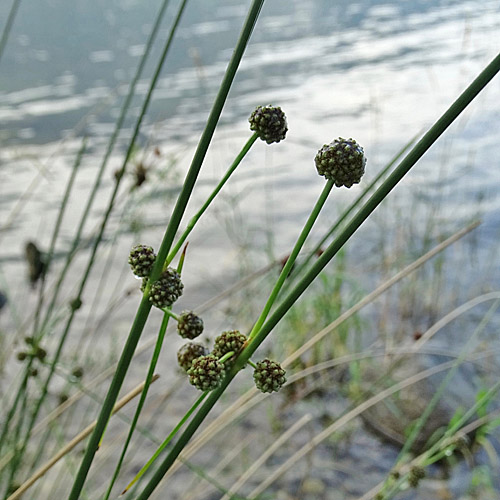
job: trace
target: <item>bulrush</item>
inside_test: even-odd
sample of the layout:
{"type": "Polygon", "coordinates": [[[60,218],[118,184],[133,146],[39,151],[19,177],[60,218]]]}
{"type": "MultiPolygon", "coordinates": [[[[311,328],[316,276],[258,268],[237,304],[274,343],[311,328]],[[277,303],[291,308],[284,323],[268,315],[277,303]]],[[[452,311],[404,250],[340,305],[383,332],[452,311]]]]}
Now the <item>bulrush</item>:
{"type": "Polygon", "coordinates": [[[214,344],[213,353],[219,359],[227,353],[232,352],[236,354],[240,351],[246,341],[246,337],[237,330],[232,330],[228,331],[224,331],[216,339],[214,344]]]}
{"type": "Polygon", "coordinates": [[[194,360],[202,356],[206,356],[208,353],[208,349],[204,345],[197,343],[190,342],[185,344],[178,350],[177,354],[177,358],[179,366],[186,372],[190,369],[194,360]]]}
{"type": "Polygon", "coordinates": [[[151,246],[142,245],[138,245],[133,247],[128,258],[128,262],[134,274],[139,277],[148,277],[151,272],[153,266],[156,258],[156,254],[151,246]]]}
{"type": "Polygon", "coordinates": [[[256,364],[256,367],[253,375],[256,386],[261,392],[268,393],[279,391],[286,381],[285,375],[286,373],[279,363],[268,359],[264,359],[256,364]]]}
{"type": "Polygon", "coordinates": [[[167,268],[153,284],[151,285],[149,299],[153,305],[161,309],[169,307],[182,295],[184,286],[181,281],[180,275],[172,268],[167,268]]]}
{"type": "Polygon", "coordinates": [[[179,334],[182,338],[193,339],[197,337],[202,334],[204,328],[203,319],[191,311],[183,311],[179,317],[177,325],[177,330],[179,334]]]}
{"type": "Polygon", "coordinates": [[[288,130],[286,116],[280,107],[264,106],[266,107],[258,106],[251,115],[249,119],[250,125],[250,129],[258,134],[259,138],[269,144],[280,141],[285,139],[286,134],[288,130]]]}
{"type": "Polygon", "coordinates": [[[188,370],[189,382],[201,391],[208,391],[216,389],[220,384],[225,373],[224,366],[213,354],[199,357],[192,362],[192,367],[188,370]]]}
{"type": "Polygon", "coordinates": [[[337,187],[345,186],[349,188],[354,184],[359,183],[365,171],[366,160],[363,149],[355,140],[351,138],[347,140],[339,137],[329,144],[322,147],[318,152],[315,158],[315,162],[318,174],[324,176],[327,180],[332,180],[337,187]]]}

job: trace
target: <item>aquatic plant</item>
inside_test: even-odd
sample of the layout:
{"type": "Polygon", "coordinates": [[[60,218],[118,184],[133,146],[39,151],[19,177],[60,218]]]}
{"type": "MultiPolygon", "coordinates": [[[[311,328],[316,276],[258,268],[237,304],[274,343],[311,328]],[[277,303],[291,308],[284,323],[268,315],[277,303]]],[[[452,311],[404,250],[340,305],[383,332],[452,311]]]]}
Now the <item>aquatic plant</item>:
{"type": "MultiPolygon", "coordinates": [[[[248,365],[252,366],[256,389],[265,395],[279,391],[291,377],[284,371],[287,365],[267,358],[256,363],[251,359],[287,313],[358,229],[447,128],[500,69],[499,55],[461,95],[410,150],[362,206],[354,205],[351,218],[341,227],[335,225],[334,240],[322,249],[314,263],[292,271],[334,187],[351,187],[361,181],[366,165],[364,150],[354,139],[337,139],[321,148],[311,162],[326,182],[258,316],[246,336],[238,330],[227,330],[217,337],[211,352],[202,344],[188,343],[175,353],[169,349],[167,353],[182,368],[186,380],[202,393],[149,460],[126,490],[137,482],[141,489],[136,498],[142,500],[149,498],[190,442],[196,431],[203,428],[206,417],[238,374],[243,378],[250,370],[243,370],[248,365]],[[169,449],[165,457],[159,457],[176,436],[177,440],[169,449]],[[153,472],[146,482],[138,482],[148,471],[153,472]]],[[[179,236],[178,231],[233,81],[264,2],[253,0],[230,62],[170,218],[157,254],[148,246],[140,245],[133,248],[127,260],[134,274],[143,279],[141,300],[97,421],[83,438],[90,436],[69,496],[69,500],[78,500],[83,494],[87,476],[117,403],[117,399],[152,307],[160,308],[163,318],[145,382],[135,394],[141,395],[118,461],[104,497],[108,499],[120,471],[151,385],[169,321],[176,320],[179,336],[189,339],[199,338],[204,332],[203,319],[192,311],[174,312],[175,303],[182,294],[189,294],[182,282],[187,238],[258,138],[268,144],[285,141],[289,123],[281,107],[260,106],[251,113],[249,120],[252,134],[219,182],[179,236]]],[[[59,287],[39,328],[34,328],[33,349],[19,352],[18,359],[27,364],[20,387],[3,423],[0,446],[6,443],[16,411],[26,409],[28,379],[37,375],[33,362],[46,363],[49,371],[27,425],[20,419],[12,432],[20,443],[12,453],[8,481],[8,498],[17,498],[27,487],[16,483],[17,466],[23,459],[30,436],[43,404],[47,401],[48,386],[57,368],[64,343],[76,312],[82,305],[81,296],[110,214],[113,210],[119,186],[164,60],[185,6],[185,1],[180,5],[175,22],[156,71],[122,167],[93,247],[90,259],[76,297],[70,300],[70,315],[55,352],[46,351],[39,344],[49,325],[59,287]]],[[[442,457],[450,448],[460,446],[455,436],[470,416],[470,412],[452,425],[443,438],[429,448],[423,456],[406,464],[376,494],[385,498],[396,493],[404,481],[416,488],[423,478],[425,467],[442,457]]],[[[383,399],[387,393],[382,392],[365,402],[334,423],[336,430],[362,411],[360,407],[383,399]]],[[[67,260],[72,259],[80,240],[80,230],[67,260]]],[[[68,378],[79,379],[83,377],[73,370],[68,378]]],[[[102,173],[101,168],[93,193],[97,191],[102,173]]],[[[400,384],[390,390],[395,392],[406,386],[400,384]]],[[[424,416],[416,427],[426,425],[424,416]]],[[[458,365],[453,363],[439,369],[447,369],[458,365]]],[[[61,283],[67,271],[66,266],[61,275],[61,283]]],[[[438,372],[430,370],[423,378],[438,372]]],[[[493,387],[488,398],[499,388],[493,387]]],[[[410,434],[408,448],[413,438],[410,434]]]]}

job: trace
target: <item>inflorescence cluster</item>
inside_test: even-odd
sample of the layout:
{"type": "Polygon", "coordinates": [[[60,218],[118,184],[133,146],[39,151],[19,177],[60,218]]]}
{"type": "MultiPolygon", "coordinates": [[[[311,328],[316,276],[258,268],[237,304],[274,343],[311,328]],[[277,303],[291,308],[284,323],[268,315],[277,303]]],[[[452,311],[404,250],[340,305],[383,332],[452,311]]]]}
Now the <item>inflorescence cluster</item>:
{"type": "MultiPolygon", "coordinates": [[[[192,311],[184,311],[178,316],[169,309],[184,292],[180,274],[171,267],[165,267],[159,277],[152,282],[149,280],[156,258],[153,248],[145,245],[136,245],[131,251],[128,261],[135,275],[143,279],[141,290],[146,293],[150,302],[156,307],[163,310],[177,321],[177,331],[182,338],[192,340],[197,338],[202,334],[204,326],[201,318],[192,311]]],[[[190,383],[200,390],[205,391],[213,390],[220,386],[226,372],[233,364],[247,344],[247,338],[237,330],[229,330],[223,332],[216,338],[211,353],[203,344],[192,342],[185,343],[177,353],[178,364],[188,376],[190,383]]],[[[354,139],[338,138],[318,151],[315,160],[317,172],[338,187],[344,186],[349,188],[360,181],[365,169],[366,160],[363,149],[354,139]]],[[[286,117],[280,107],[266,106],[258,106],[249,118],[250,128],[259,138],[269,144],[285,139],[288,129],[286,117]]],[[[249,362],[254,368],[253,378],[257,388],[264,393],[278,391],[286,381],[284,369],[275,361],[265,359],[255,364],[249,362]]]]}
{"type": "MultiPolygon", "coordinates": [[[[203,344],[195,342],[189,342],[183,345],[177,352],[177,360],[180,367],[188,376],[189,382],[201,391],[208,391],[216,389],[221,383],[227,370],[232,364],[245,345],[247,338],[237,330],[223,331],[216,339],[211,353],[203,344]]],[[[181,296],[184,289],[179,273],[168,266],[153,283],[149,284],[149,275],[152,270],[156,257],[152,248],[144,245],[138,245],[132,248],[129,258],[129,263],[135,275],[143,279],[141,290],[148,293],[150,302],[159,309],[166,310],[181,296]]],[[[254,374],[254,379],[258,388],[264,392],[278,391],[285,382],[285,372],[275,361],[265,360],[258,364],[254,374]],[[274,370],[264,370],[263,367],[274,367],[274,370]]],[[[192,311],[184,311],[178,316],[168,310],[169,314],[177,320],[177,332],[182,338],[192,340],[198,338],[203,332],[204,328],[203,319],[192,311]]]]}

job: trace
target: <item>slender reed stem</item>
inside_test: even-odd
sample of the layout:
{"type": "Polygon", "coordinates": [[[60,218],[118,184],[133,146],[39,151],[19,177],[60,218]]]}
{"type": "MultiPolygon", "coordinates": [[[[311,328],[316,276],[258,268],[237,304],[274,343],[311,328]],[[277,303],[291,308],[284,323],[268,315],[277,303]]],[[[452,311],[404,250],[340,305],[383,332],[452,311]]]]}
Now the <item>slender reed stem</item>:
{"type": "Polygon", "coordinates": [[[328,180],[325,185],[321,194],[300,234],[290,255],[287,260],[273,289],[258,319],[254,325],[248,337],[249,341],[253,339],[264,323],[281,289],[293,266],[298,255],[304,244],[306,239],[310,232],[334,185],[333,180],[328,180]]]}
{"type": "MultiPolygon", "coordinates": [[[[434,445],[412,461],[412,464],[426,466],[436,462],[445,456],[447,444],[453,435],[460,430],[465,423],[475,414],[477,410],[483,403],[482,401],[477,401],[455,424],[448,429],[445,433],[434,445]]],[[[405,475],[393,484],[390,487],[383,495],[384,500],[388,500],[398,493],[406,479],[405,475]]],[[[488,390],[484,397],[490,399],[500,390],[500,382],[497,382],[488,390]]],[[[381,484],[379,491],[383,490],[384,486],[381,484]]]]}
{"type": "Polygon", "coordinates": [[[166,313],[163,318],[158,337],[150,364],[148,372],[141,395],[137,408],[135,413],[125,442],[123,446],[121,455],[117,464],[112,478],[107,491],[103,500],[108,500],[112,490],[120,471],[134,431],[147,396],[147,389],[150,385],[152,380],[158,359],[160,354],[169,320],[169,317],[166,313]]]}
{"type": "Polygon", "coordinates": [[[207,395],[209,391],[206,391],[199,396],[199,397],[167,437],[148,461],[141,469],[134,478],[121,493],[122,495],[126,493],[145,473],[151,465],[158,457],[165,448],[175,436],[184,424],[203,401],[207,395]]]}
{"type": "MultiPolygon", "coordinates": [[[[20,456],[22,456],[28,442],[30,432],[33,427],[47,393],[50,382],[54,373],[72,324],[77,308],[73,306],[71,312],[67,320],[66,324],[50,366],[49,373],[43,385],[42,390],[31,416],[25,438],[20,448],[20,456]]],[[[124,172],[131,154],[143,120],[152,97],[153,92],[167,54],[171,44],[183,9],[187,0],[185,0],[179,9],[179,14],[171,29],[170,35],[166,43],[154,76],[150,83],[150,87],[139,116],[122,165],[121,174],[124,172]]],[[[80,284],[76,299],[76,303],[80,301],[89,276],[94,263],[96,254],[103,237],[106,226],[111,213],[114,207],[114,203],[119,189],[119,181],[117,181],[113,191],[105,214],[101,223],[99,232],[94,242],[89,260],[80,284]]],[[[164,0],[160,13],[155,26],[151,34],[150,40],[151,46],[158,29],[160,25],[160,18],[165,10],[168,0],[164,0]]],[[[97,182],[94,186],[91,199],[97,191],[97,182]]],[[[104,168],[102,167],[97,175],[99,179],[102,175],[104,168]]],[[[145,60],[141,62],[140,68],[142,68],[145,60]]],[[[133,93],[129,93],[131,100],[133,93]]],[[[82,223],[80,230],[83,228],[83,218],[82,223]]],[[[91,208],[89,203],[86,208],[91,208]]],[[[139,75],[139,69],[137,75],[137,79],[139,75]]],[[[67,269],[65,267],[63,274],[67,269]]],[[[119,179],[124,176],[120,175],[119,179]]]]}
{"type": "MultiPolygon", "coordinates": [[[[59,460],[65,456],[86,437],[91,433],[97,422],[93,422],[68,443],[54,456],[31,477],[16,490],[7,500],[16,500],[41,477],[56,464],[59,460]]],[[[116,413],[138,395],[142,390],[144,383],[141,383],[117,402],[113,409],[112,414],[116,413]]],[[[159,379],[157,375],[154,379],[155,380],[159,379]]]]}
{"type": "Polygon", "coordinates": [[[248,140],[232,164],[228,169],[222,179],[214,189],[201,208],[192,218],[189,222],[186,229],[174,247],[170,252],[167,257],[165,266],[172,262],[172,261],[184,242],[191,232],[198,221],[220,191],[232,174],[236,169],[257,139],[259,134],[254,133],[248,140]]]}
{"type": "MultiPolygon", "coordinates": [[[[157,340],[144,385],[138,405],[132,421],[130,427],[126,440],[123,446],[121,455],[115,469],[111,482],[105,495],[104,500],[108,500],[114,485],[121,469],[123,462],[142,410],[145,403],[149,388],[153,378],[167,329],[170,316],[178,321],[178,317],[171,310],[164,310],[164,314],[157,340]]],[[[182,254],[176,271],[181,274],[184,263],[187,246],[186,245],[182,254]]]]}
{"type": "Polygon", "coordinates": [[[245,364],[262,342],[317,276],[374,210],[383,200],[465,108],[500,70],[500,53],[480,74],[428,131],[364,205],[334,241],[330,245],[301,280],[282,301],[271,316],[239,356],[234,366],[224,379],[220,387],[212,392],[193,418],[168,455],[159,466],[147,485],[136,500],[144,500],[148,499],[164,475],[169,469],[185,446],[236,374],[245,364]]]}
{"type": "MultiPolygon", "coordinates": [[[[33,329],[34,348],[38,345],[38,340],[36,337],[38,326],[39,316],[42,309],[44,294],[44,287],[46,280],[46,276],[50,267],[57,239],[65,211],[78,169],[85,151],[86,145],[86,141],[84,138],[80,149],[73,165],[72,171],[68,180],[63,198],[53,232],[45,264],[45,270],[42,277],[35,314],[33,329]]],[[[14,457],[12,461],[11,476],[8,482],[11,482],[17,469],[17,466],[22,457],[19,452],[23,452],[23,446],[14,457]]],[[[23,410],[18,422],[16,431],[14,435],[19,436],[25,414],[23,410]]],[[[29,373],[33,363],[33,357],[30,357],[26,364],[25,370],[29,373]]]]}
{"type": "Polygon", "coordinates": [[[13,0],[13,2],[5,25],[2,34],[0,41],[0,59],[1,61],[7,42],[8,38],[16,16],[21,0],[13,0]]]}
{"type": "MultiPolygon", "coordinates": [[[[33,330],[33,338],[35,338],[37,332],[39,316],[42,309],[43,301],[43,294],[45,282],[45,277],[49,269],[60,227],[70,193],[72,189],[76,174],[79,167],[86,148],[86,140],[83,140],[82,144],[75,161],[73,165],[73,169],[68,181],[59,211],[58,216],[51,239],[46,264],[46,268],[42,278],[35,315],[33,330]]],[[[0,439],[0,451],[1,449],[12,418],[17,410],[18,398],[16,397],[5,422],[4,422],[0,439]]],[[[30,356],[24,368],[25,377],[18,391],[26,390],[27,381],[34,359],[30,356]]],[[[34,344],[38,344],[38,338],[34,344]]]]}
{"type": "Polygon", "coordinates": [[[49,247],[45,264],[45,271],[42,275],[41,286],[40,284],[38,301],[33,324],[33,338],[37,334],[38,330],[40,314],[42,309],[44,296],[44,291],[47,275],[51,265],[56,242],[58,237],[60,228],[65,212],[66,208],[76,175],[82,159],[85,153],[87,141],[85,137],[81,146],[73,166],[72,172],[68,181],[61,204],[49,247]]]}
{"type": "MultiPolygon", "coordinates": [[[[206,153],[240,62],[263,4],[263,0],[253,0],[248,15],[224,77],[204,131],[200,140],[181,192],[171,217],[162,243],[158,252],[156,262],[149,281],[155,281],[160,274],[189,199],[206,153]]],[[[110,387],[85,453],[68,500],[77,500],[79,496],[97,449],[98,444],[126,374],[150,311],[151,305],[145,293],[140,304],[110,387]]],[[[187,2],[183,2],[180,8],[181,12],[187,2]]]]}
{"type": "MultiPolygon", "coordinates": [[[[89,215],[98,190],[101,183],[104,172],[121,130],[127,113],[135,93],[136,86],[142,74],[160,27],[169,2],[169,0],[164,0],[157,15],[144,52],[133,79],[130,84],[128,92],[115,125],[113,132],[108,144],[90,195],[80,221],[71,249],[68,254],[65,264],[55,288],[50,304],[47,310],[43,324],[44,328],[51,316],[54,307],[56,303],[61,286],[80,243],[82,232],[89,215]]],[[[121,172],[123,174],[134,144],[135,139],[145,111],[143,106],[143,112],[139,118],[136,127],[136,131],[133,138],[130,142],[129,147],[121,172]]],[[[116,192],[124,175],[119,175],[115,187],[116,192]]]]}

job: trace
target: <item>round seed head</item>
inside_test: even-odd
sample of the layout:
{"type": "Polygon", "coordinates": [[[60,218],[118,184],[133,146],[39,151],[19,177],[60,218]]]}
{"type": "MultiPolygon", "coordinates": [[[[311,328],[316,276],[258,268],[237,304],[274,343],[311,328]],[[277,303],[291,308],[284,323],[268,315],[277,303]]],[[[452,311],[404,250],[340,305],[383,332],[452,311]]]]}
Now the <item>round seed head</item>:
{"type": "Polygon", "coordinates": [[[69,398],[68,394],[64,393],[60,393],[58,397],[59,403],[60,404],[62,404],[68,400],[69,398]]]}
{"type": "Polygon", "coordinates": [[[421,479],[425,478],[426,474],[425,469],[420,466],[413,466],[410,470],[408,476],[408,482],[411,487],[414,488],[418,487],[418,485],[421,479]]]}
{"type": "Polygon", "coordinates": [[[78,379],[82,378],[84,374],[84,371],[82,367],[76,367],[71,371],[72,376],[78,379]]]}
{"type": "Polygon", "coordinates": [[[70,301],[69,306],[72,311],[75,311],[81,308],[82,304],[82,300],[78,297],[70,301]]]}
{"type": "Polygon", "coordinates": [[[83,376],[83,368],[80,366],[78,366],[72,369],[71,375],[76,378],[82,378],[83,376]]]}
{"type": "Polygon", "coordinates": [[[152,247],[144,245],[138,245],[133,247],[128,258],[128,262],[134,274],[139,277],[146,277],[150,274],[156,258],[156,255],[152,247]]]}
{"type": "Polygon", "coordinates": [[[177,353],[177,358],[179,366],[186,372],[191,368],[193,361],[201,356],[206,356],[208,353],[208,349],[204,345],[197,343],[190,342],[181,346],[177,353]]]}
{"type": "Polygon", "coordinates": [[[23,361],[28,357],[28,353],[24,351],[21,351],[16,354],[16,356],[17,360],[22,361],[23,361]]]}
{"type": "Polygon", "coordinates": [[[218,361],[218,359],[212,354],[199,357],[193,361],[190,369],[188,370],[189,382],[201,391],[207,391],[216,389],[220,384],[224,375],[224,365],[218,361]]]}
{"type": "Polygon", "coordinates": [[[42,361],[46,358],[47,354],[47,352],[44,348],[40,347],[38,347],[35,352],[34,354],[36,358],[37,358],[41,361],[42,361]]]}
{"type": "Polygon", "coordinates": [[[182,294],[184,286],[181,281],[180,275],[172,268],[167,268],[160,276],[158,280],[151,285],[149,299],[153,305],[161,309],[171,306],[182,294]]]}
{"type": "Polygon", "coordinates": [[[240,351],[244,344],[246,340],[246,336],[235,330],[230,331],[225,331],[220,335],[216,338],[214,345],[213,354],[218,358],[220,358],[226,354],[232,351],[236,354],[240,351]]]}
{"type": "Polygon", "coordinates": [[[285,370],[281,368],[280,364],[274,361],[268,359],[264,359],[256,364],[257,367],[254,371],[253,375],[256,386],[261,392],[268,393],[279,390],[286,381],[285,374],[286,374],[285,370]]]}
{"type": "Polygon", "coordinates": [[[179,318],[177,325],[177,330],[179,334],[182,338],[193,339],[197,337],[202,334],[204,326],[203,324],[203,320],[192,311],[183,311],[179,318]]]}
{"type": "Polygon", "coordinates": [[[264,106],[266,107],[258,106],[251,115],[249,119],[250,125],[250,129],[258,134],[259,138],[269,144],[280,141],[285,139],[286,134],[288,130],[286,116],[280,107],[264,106]]]}
{"type": "Polygon", "coordinates": [[[333,181],[337,187],[345,186],[349,188],[354,184],[359,183],[365,171],[366,160],[363,149],[355,140],[351,138],[347,140],[342,138],[338,138],[328,145],[324,145],[318,152],[315,158],[315,162],[318,174],[323,176],[327,179],[333,181]]]}

